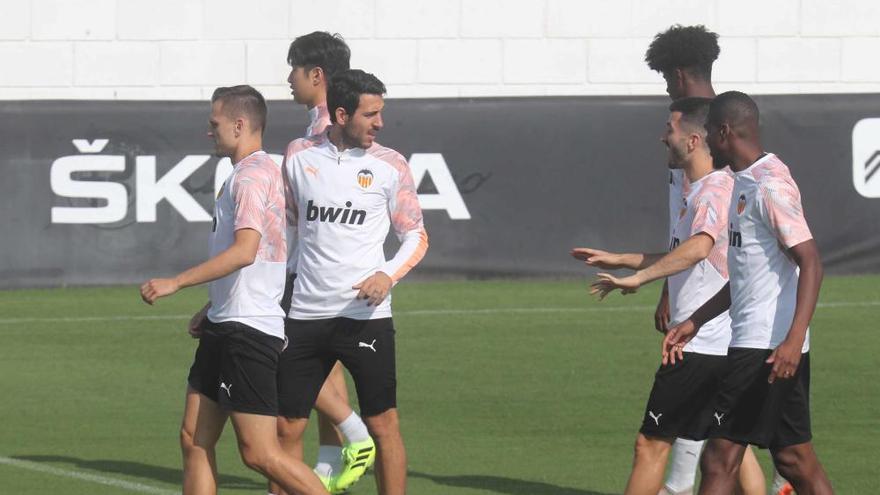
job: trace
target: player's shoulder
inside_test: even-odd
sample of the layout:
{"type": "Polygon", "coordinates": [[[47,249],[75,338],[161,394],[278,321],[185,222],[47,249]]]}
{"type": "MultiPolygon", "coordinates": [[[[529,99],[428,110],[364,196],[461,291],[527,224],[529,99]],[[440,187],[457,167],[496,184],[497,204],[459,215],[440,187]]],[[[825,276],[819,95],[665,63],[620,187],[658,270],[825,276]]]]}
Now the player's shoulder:
{"type": "Polygon", "coordinates": [[[719,170],[715,170],[706,177],[706,182],[703,188],[708,188],[712,190],[727,190],[732,191],[734,183],[734,176],[728,167],[719,170]]]}
{"type": "Polygon", "coordinates": [[[797,191],[798,187],[791,174],[789,167],[780,159],[775,155],[771,155],[766,160],[755,167],[752,173],[759,189],[766,192],[790,191],[789,190],[797,191]]]}
{"type": "Polygon", "coordinates": [[[326,133],[323,133],[295,139],[289,143],[286,149],[286,155],[291,156],[304,151],[320,146],[326,142],[326,133]]]}
{"type": "Polygon", "coordinates": [[[405,170],[409,168],[408,164],[405,158],[402,154],[391,148],[382,145],[376,142],[365,151],[369,156],[378,161],[384,163],[398,171],[405,170]]]}
{"type": "Polygon", "coordinates": [[[280,176],[280,168],[274,160],[269,155],[264,152],[255,153],[243,159],[234,172],[235,181],[238,182],[252,180],[263,180],[270,181],[280,176]]]}

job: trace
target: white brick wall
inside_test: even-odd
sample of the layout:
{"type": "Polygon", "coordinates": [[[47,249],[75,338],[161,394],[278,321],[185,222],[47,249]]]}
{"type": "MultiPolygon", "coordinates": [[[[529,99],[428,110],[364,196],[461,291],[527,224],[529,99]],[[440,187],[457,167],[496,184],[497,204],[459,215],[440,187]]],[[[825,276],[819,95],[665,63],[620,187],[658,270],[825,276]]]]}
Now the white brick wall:
{"type": "Polygon", "coordinates": [[[0,33],[0,99],[205,99],[217,85],[252,83],[271,98],[288,99],[286,53],[291,38],[319,29],[342,33],[352,47],[353,65],[377,74],[386,82],[391,97],[458,97],[547,95],[664,94],[663,78],[647,69],[642,57],[653,36],[673,23],[703,23],[721,35],[722,54],[713,71],[718,90],[739,89],[754,93],[880,92],[880,66],[875,61],[880,48],[880,2],[873,0],[561,0],[261,0],[257,2],[225,0],[3,0],[0,33]]]}

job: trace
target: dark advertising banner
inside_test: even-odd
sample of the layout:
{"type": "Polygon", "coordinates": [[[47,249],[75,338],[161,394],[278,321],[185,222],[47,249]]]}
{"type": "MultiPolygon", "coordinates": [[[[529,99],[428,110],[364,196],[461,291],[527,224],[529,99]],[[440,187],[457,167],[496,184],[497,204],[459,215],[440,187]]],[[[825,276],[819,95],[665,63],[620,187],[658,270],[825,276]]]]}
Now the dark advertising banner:
{"type": "MultiPolygon", "coordinates": [[[[567,256],[571,246],[587,246],[630,251],[663,251],[667,242],[667,184],[666,151],[659,139],[664,131],[668,99],[661,97],[551,97],[543,98],[388,100],[379,141],[407,156],[417,182],[431,244],[428,254],[415,273],[422,277],[447,276],[570,276],[584,273],[583,266],[567,256]]],[[[212,145],[206,135],[209,104],[205,102],[32,101],[0,103],[2,238],[0,245],[0,288],[141,282],[149,276],[171,275],[206,258],[213,197],[232,165],[211,155],[212,145]]],[[[880,272],[880,95],[759,96],[765,148],[778,154],[790,167],[800,186],[807,215],[829,273],[880,272]]],[[[304,110],[293,102],[271,102],[265,145],[268,153],[282,153],[287,142],[303,133],[308,121],[304,110]]]]}

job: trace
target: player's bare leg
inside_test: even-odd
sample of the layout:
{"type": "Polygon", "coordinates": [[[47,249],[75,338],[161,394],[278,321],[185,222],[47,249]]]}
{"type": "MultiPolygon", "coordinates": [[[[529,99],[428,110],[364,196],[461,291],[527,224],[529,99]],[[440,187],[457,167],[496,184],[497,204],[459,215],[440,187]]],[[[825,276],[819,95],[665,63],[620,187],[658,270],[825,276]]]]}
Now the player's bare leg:
{"type": "Polygon", "coordinates": [[[655,437],[649,437],[639,432],[636,439],[634,450],[633,468],[625,491],[625,495],[656,495],[661,489],[667,460],[674,439],[655,437]]]}
{"type": "Polygon", "coordinates": [[[343,421],[350,415],[352,411],[349,405],[349,398],[341,363],[337,362],[332,369],[325,382],[316,400],[315,408],[318,412],[319,442],[320,446],[331,446],[342,447],[343,441],[341,433],[336,429],[335,425],[343,421]]]}
{"type": "MultiPolygon", "coordinates": [[[[281,448],[295,459],[302,461],[304,457],[302,437],[308,424],[308,418],[287,418],[279,416],[276,420],[276,433],[279,444],[281,448]]],[[[281,486],[270,480],[269,483],[269,493],[280,495],[285,493],[281,486]]]]}
{"type": "Polygon", "coordinates": [[[180,439],[183,461],[183,495],[199,495],[208,494],[213,495],[217,493],[215,446],[221,434],[228,415],[212,400],[187,386],[184,415],[181,426],[180,439]]]}
{"type": "Polygon", "coordinates": [[[374,469],[378,493],[382,495],[404,495],[406,491],[406,474],[407,465],[405,448],[400,430],[398,413],[395,407],[377,415],[364,418],[367,427],[377,446],[377,454],[374,469]]]}
{"type": "Polygon", "coordinates": [[[834,493],[832,486],[810,442],[781,448],[777,450],[770,449],[777,471],[790,482],[798,495],[825,495],[834,493]]]}
{"type": "Polygon", "coordinates": [[[762,469],[752,448],[750,447],[745,450],[742,462],[739,471],[736,490],[736,495],[766,495],[766,480],[762,469]]]}
{"type": "Polygon", "coordinates": [[[230,416],[236,433],[240,455],[245,465],[269,479],[289,494],[312,495],[328,495],[320,481],[307,465],[282,449],[278,441],[276,417],[271,416],[233,412],[230,416]]]}
{"type": "Polygon", "coordinates": [[[699,495],[709,495],[734,492],[739,469],[747,446],[724,439],[714,438],[707,441],[701,460],[701,469],[702,479],[699,491],[699,495]]]}

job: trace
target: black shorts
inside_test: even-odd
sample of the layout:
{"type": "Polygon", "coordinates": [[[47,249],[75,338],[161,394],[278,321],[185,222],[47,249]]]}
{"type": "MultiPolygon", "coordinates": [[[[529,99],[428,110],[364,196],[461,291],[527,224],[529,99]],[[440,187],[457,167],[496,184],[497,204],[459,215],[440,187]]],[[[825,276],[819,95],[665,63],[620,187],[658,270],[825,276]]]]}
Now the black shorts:
{"type": "Polygon", "coordinates": [[[289,343],[287,349],[281,354],[278,375],[279,414],[289,418],[308,418],[320,390],[336,361],[340,361],[349,371],[355,383],[361,415],[366,417],[377,415],[396,406],[396,373],[394,331],[392,318],[363,320],[338,317],[329,319],[311,320],[285,319],[285,330],[289,343]]]}
{"type": "Polygon", "coordinates": [[[808,442],[811,438],[809,403],[810,369],[809,362],[809,353],[803,353],[796,374],[792,379],[778,379],[771,385],[767,380],[773,365],[765,363],[772,350],[733,348],[729,350],[727,368],[712,414],[712,426],[709,432],[709,438],[724,438],[740,444],[752,444],[762,448],[776,449],[808,442]]]}
{"type": "Polygon", "coordinates": [[[654,437],[673,438],[680,437],[695,440],[705,439],[710,425],[711,408],[725,369],[726,356],[722,356],[685,352],[684,359],[672,365],[661,365],[655,375],[654,383],[646,407],[643,421],[640,431],[644,435],[654,437]]]}
{"type": "Polygon", "coordinates": [[[276,416],[278,408],[276,377],[279,358],[284,343],[282,339],[269,335],[238,322],[232,321],[214,323],[206,320],[188,377],[189,386],[219,404],[223,409],[238,412],[276,416]]]}

